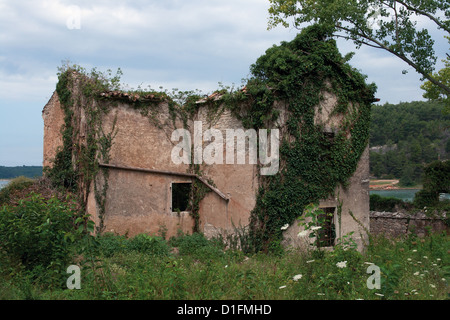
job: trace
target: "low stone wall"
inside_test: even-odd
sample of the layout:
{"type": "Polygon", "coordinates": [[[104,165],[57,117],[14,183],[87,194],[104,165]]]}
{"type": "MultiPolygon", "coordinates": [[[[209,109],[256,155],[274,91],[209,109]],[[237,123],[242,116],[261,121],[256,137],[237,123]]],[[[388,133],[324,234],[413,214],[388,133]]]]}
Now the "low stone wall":
{"type": "Polygon", "coordinates": [[[445,213],[438,217],[431,217],[427,216],[422,212],[411,214],[399,212],[380,212],[370,211],[370,232],[375,235],[379,234],[383,234],[389,237],[396,237],[405,235],[411,232],[415,232],[419,236],[425,236],[429,231],[438,232],[449,231],[449,228],[445,221],[446,217],[445,213]]]}

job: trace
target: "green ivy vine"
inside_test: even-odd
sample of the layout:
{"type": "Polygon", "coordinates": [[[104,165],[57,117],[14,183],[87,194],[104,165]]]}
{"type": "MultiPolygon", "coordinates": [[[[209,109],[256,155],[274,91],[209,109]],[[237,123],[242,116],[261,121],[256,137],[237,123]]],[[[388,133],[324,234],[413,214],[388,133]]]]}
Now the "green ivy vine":
{"type": "Polygon", "coordinates": [[[100,162],[109,163],[109,153],[116,133],[114,120],[111,132],[105,133],[102,127],[102,114],[109,113],[109,106],[97,99],[100,92],[116,89],[120,78],[120,69],[115,77],[110,77],[93,69],[88,77],[79,75],[86,75],[85,70],[78,66],[63,65],[59,70],[56,88],[60,103],[64,113],[64,124],[61,129],[63,145],[58,149],[52,166],[44,168],[45,175],[52,181],[54,186],[63,188],[75,194],[78,199],[79,210],[83,215],[86,211],[88,198],[93,184],[95,197],[99,210],[98,215],[100,221],[96,231],[102,231],[104,227],[104,218],[106,202],[106,194],[108,187],[108,169],[99,166],[100,162]],[[74,112],[76,105],[84,110],[86,121],[85,143],[81,140],[78,115],[74,112]],[[79,91],[75,90],[75,81],[79,82],[78,86],[79,91]]]}
{"type": "Polygon", "coordinates": [[[251,67],[251,76],[243,92],[223,98],[229,107],[247,128],[273,128],[279,116],[278,110],[274,106],[275,101],[282,101],[286,103],[290,115],[280,140],[280,169],[277,175],[269,176],[259,176],[260,184],[255,207],[251,213],[250,231],[255,251],[266,251],[279,244],[282,237],[281,227],[286,224],[290,224],[303,213],[305,206],[311,203],[317,203],[333,194],[338,185],[346,186],[348,180],[355,171],[360,158],[368,143],[371,105],[374,101],[376,86],[365,82],[366,77],[350,66],[338,51],[335,40],[331,38],[331,31],[321,25],[314,25],[305,29],[293,40],[268,49],[251,67]],[[332,137],[324,133],[324,128],[319,124],[315,124],[315,109],[323,98],[323,92],[331,90],[337,97],[337,102],[332,115],[342,115],[344,120],[332,137]],[[331,88],[327,87],[327,83],[331,84],[331,88]]]}
{"type": "MultiPolygon", "coordinates": [[[[339,185],[346,186],[349,177],[354,173],[360,158],[368,143],[371,106],[376,88],[375,84],[365,84],[366,77],[346,63],[349,57],[343,57],[339,52],[329,29],[320,25],[313,25],[303,30],[294,40],[269,48],[251,67],[251,76],[244,87],[239,90],[229,90],[223,87],[219,92],[221,99],[207,98],[202,104],[197,103],[203,97],[198,91],[184,92],[176,90],[172,93],[139,90],[128,93],[136,98],[126,101],[159,128],[162,124],[157,121],[158,105],[162,100],[168,103],[170,116],[174,125],[176,119],[181,119],[186,127],[189,119],[193,119],[200,107],[208,107],[208,118],[212,120],[226,109],[230,110],[236,118],[241,120],[244,128],[263,129],[275,128],[280,113],[273,105],[277,102],[285,103],[290,114],[280,137],[280,171],[274,176],[259,176],[259,189],[256,196],[256,204],[251,213],[250,224],[250,237],[255,251],[267,251],[277,246],[282,237],[281,226],[291,223],[302,214],[306,206],[332,195],[339,185]],[[338,99],[332,115],[342,115],[343,121],[332,137],[324,133],[324,128],[315,122],[315,109],[321,102],[325,91],[332,91],[338,99]]],[[[114,138],[114,132],[106,134],[101,131],[101,112],[108,112],[111,100],[106,99],[103,104],[100,93],[119,89],[119,77],[109,78],[98,72],[93,72],[83,84],[82,95],[75,97],[70,88],[71,74],[74,68],[67,68],[59,74],[57,92],[65,113],[65,124],[63,132],[63,146],[56,156],[54,166],[48,173],[55,183],[74,190],[85,190],[99,173],[99,153],[103,163],[109,161],[108,153],[114,138]],[[82,103],[86,108],[92,131],[88,132],[88,144],[84,147],[73,144],[77,135],[72,107],[75,103],[82,103]],[[97,101],[97,103],[87,103],[86,98],[97,101]]],[[[195,222],[194,231],[199,231],[199,215],[200,203],[207,191],[202,183],[193,184],[191,211],[195,222]]],[[[103,183],[95,184],[97,204],[102,207],[104,212],[108,173],[102,171],[103,183]]],[[[201,175],[201,167],[191,167],[187,170],[201,175]]]]}

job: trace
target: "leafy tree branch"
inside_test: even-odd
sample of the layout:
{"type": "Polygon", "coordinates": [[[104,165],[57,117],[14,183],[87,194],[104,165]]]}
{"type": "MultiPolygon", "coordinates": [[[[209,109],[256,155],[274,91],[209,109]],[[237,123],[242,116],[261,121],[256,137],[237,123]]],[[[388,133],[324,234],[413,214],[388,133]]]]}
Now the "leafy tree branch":
{"type": "Polygon", "coordinates": [[[422,75],[422,80],[426,79],[446,95],[450,94],[450,86],[444,81],[437,77],[433,73],[437,58],[434,49],[434,42],[427,29],[417,27],[418,19],[413,16],[424,16],[434,23],[437,27],[448,34],[450,29],[450,3],[446,0],[433,0],[429,1],[415,0],[295,0],[270,0],[268,30],[280,24],[289,28],[289,19],[293,19],[292,26],[300,29],[303,24],[314,22],[330,26],[333,30],[331,35],[353,41],[359,48],[363,45],[384,50],[404,61],[422,75]]]}

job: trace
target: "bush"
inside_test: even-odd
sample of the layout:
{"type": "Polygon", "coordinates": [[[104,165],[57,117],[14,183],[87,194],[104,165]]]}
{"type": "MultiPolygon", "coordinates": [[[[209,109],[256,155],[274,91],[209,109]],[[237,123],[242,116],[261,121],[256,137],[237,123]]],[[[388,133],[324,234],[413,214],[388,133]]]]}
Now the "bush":
{"type": "Polygon", "coordinates": [[[22,190],[29,187],[30,186],[34,183],[34,180],[23,176],[20,176],[10,181],[5,187],[0,190],[0,205],[7,204],[10,200],[10,194],[14,191],[18,190],[22,190]]]}
{"type": "Polygon", "coordinates": [[[388,197],[383,197],[379,195],[375,194],[371,195],[370,196],[370,210],[373,211],[382,211],[393,212],[398,209],[403,208],[407,209],[408,208],[408,204],[401,200],[396,198],[388,197]]]}
{"type": "Polygon", "coordinates": [[[142,253],[160,256],[164,256],[169,254],[170,248],[166,241],[161,237],[155,237],[145,234],[139,234],[129,240],[128,241],[127,247],[129,250],[136,251],[142,253]]]}
{"type": "Polygon", "coordinates": [[[170,241],[171,245],[175,247],[178,247],[180,255],[192,255],[198,258],[212,258],[222,256],[223,252],[222,248],[223,244],[213,240],[208,240],[203,234],[199,233],[194,233],[190,235],[181,235],[176,238],[172,238],[170,241]]]}
{"type": "Polygon", "coordinates": [[[426,190],[419,190],[415,195],[414,199],[414,203],[415,207],[420,208],[426,207],[427,206],[432,207],[430,206],[435,206],[439,204],[439,192],[426,190]]]}
{"type": "Polygon", "coordinates": [[[97,236],[97,240],[99,245],[100,251],[105,257],[112,257],[114,254],[119,253],[126,251],[128,243],[128,239],[124,236],[120,235],[116,235],[108,232],[97,236]]]}
{"type": "Polygon", "coordinates": [[[18,260],[26,269],[31,270],[37,267],[47,269],[51,267],[63,267],[70,257],[69,253],[72,251],[76,235],[74,231],[74,222],[76,218],[75,210],[68,205],[55,198],[46,201],[39,195],[31,193],[30,198],[21,200],[17,206],[5,206],[0,209],[0,247],[9,258],[18,260]]]}

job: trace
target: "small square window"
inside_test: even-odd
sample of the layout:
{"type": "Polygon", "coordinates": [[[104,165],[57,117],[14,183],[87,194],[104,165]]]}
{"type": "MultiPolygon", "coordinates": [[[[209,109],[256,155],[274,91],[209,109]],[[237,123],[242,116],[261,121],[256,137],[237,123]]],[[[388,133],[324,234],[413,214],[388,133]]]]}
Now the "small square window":
{"type": "Polygon", "coordinates": [[[180,183],[172,183],[172,212],[177,212],[188,211],[189,203],[190,202],[191,188],[192,183],[188,182],[184,182],[180,183]]]}

